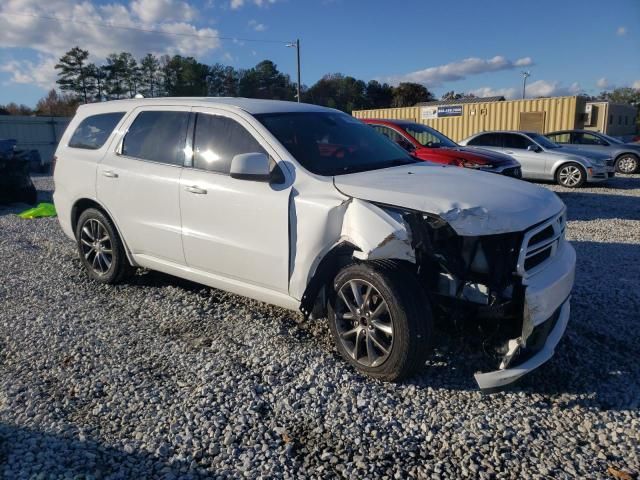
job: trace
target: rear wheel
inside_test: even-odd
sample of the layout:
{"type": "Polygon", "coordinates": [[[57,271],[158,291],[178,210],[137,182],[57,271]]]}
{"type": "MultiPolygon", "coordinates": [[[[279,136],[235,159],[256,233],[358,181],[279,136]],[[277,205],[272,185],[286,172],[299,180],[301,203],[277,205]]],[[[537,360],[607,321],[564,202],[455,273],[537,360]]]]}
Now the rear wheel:
{"type": "Polygon", "coordinates": [[[431,350],[432,330],[432,317],[428,301],[413,274],[390,262],[383,263],[351,264],[339,272],[334,281],[334,291],[328,307],[330,328],[338,350],[347,361],[364,374],[386,381],[397,381],[413,373],[423,365],[431,350]]]}
{"type": "Polygon", "coordinates": [[[91,208],[86,210],[80,215],[76,228],[76,239],[81,260],[90,277],[99,282],[109,284],[114,284],[119,282],[132,274],[135,270],[129,263],[121,240],[111,220],[103,213],[96,209],[91,208]]]}
{"type": "Polygon", "coordinates": [[[568,163],[559,167],[556,173],[556,182],[561,185],[570,188],[579,188],[586,182],[587,176],[585,169],[580,165],[576,163],[568,163]]]}
{"type": "Polygon", "coordinates": [[[616,164],[616,171],[620,173],[627,174],[632,174],[638,172],[640,169],[640,162],[637,156],[630,154],[625,154],[617,159],[616,164]]]}

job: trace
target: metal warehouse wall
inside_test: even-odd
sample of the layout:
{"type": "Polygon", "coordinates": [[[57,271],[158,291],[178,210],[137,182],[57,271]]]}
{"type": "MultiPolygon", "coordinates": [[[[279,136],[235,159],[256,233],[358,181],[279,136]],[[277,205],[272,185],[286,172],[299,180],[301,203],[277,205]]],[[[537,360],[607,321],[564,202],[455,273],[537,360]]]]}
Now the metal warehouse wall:
{"type": "Polygon", "coordinates": [[[0,139],[15,139],[17,142],[17,148],[27,150],[35,149],[39,151],[41,158],[44,163],[49,163],[52,158],[59,141],[71,118],[63,117],[48,117],[0,115],[0,139]]]}
{"type": "Polygon", "coordinates": [[[428,125],[440,131],[454,140],[459,141],[473,134],[481,131],[502,130],[518,130],[520,126],[520,112],[545,112],[544,119],[544,132],[565,129],[582,128],[584,124],[583,118],[586,102],[583,97],[572,96],[479,103],[469,103],[457,104],[463,108],[462,115],[458,116],[432,119],[421,119],[421,107],[411,107],[353,111],[352,115],[358,118],[401,119],[414,121],[428,125]]]}

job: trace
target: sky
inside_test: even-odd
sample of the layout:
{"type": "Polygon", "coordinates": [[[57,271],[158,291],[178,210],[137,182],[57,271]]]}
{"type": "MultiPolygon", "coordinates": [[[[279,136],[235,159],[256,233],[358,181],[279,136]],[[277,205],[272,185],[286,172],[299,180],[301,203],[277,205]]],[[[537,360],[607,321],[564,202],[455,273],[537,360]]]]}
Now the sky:
{"type": "Polygon", "coordinates": [[[99,64],[111,52],[129,51],[139,58],[148,53],[193,56],[205,64],[222,63],[245,69],[267,58],[295,80],[296,64],[295,49],[285,47],[288,42],[300,38],[302,84],[311,85],[327,73],[341,73],[365,80],[375,79],[395,84],[406,80],[421,83],[438,96],[451,90],[483,96],[500,95],[516,99],[522,94],[522,71],[530,71],[526,96],[591,94],[621,86],[640,88],[640,0],[540,0],[535,3],[510,0],[451,0],[438,2],[425,0],[83,0],[0,0],[0,104],[15,102],[32,106],[55,85],[56,73],[54,66],[64,52],[77,45],[91,53],[91,60],[99,64]]]}

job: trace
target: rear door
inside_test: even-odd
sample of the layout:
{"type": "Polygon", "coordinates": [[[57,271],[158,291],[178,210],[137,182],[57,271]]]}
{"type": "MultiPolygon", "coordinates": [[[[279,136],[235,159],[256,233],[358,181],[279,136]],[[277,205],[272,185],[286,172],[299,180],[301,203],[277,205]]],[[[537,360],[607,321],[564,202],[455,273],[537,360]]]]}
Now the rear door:
{"type": "Polygon", "coordinates": [[[503,153],[502,142],[502,137],[500,133],[485,133],[475,136],[467,142],[467,146],[481,147],[485,149],[491,150],[503,153]]]}
{"type": "Polygon", "coordinates": [[[117,224],[130,250],[137,255],[144,255],[184,265],[184,256],[182,246],[179,200],[179,181],[184,162],[184,150],[191,107],[139,107],[132,112],[124,126],[126,132],[116,150],[109,152],[98,166],[97,179],[97,196],[117,224]]]}
{"type": "Polygon", "coordinates": [[[212,108],[194,108],[195,122],[193,141],[193,158],[182,173],[180,195],[184,249],[187,265],[196,269],[288,294],[289,248],[289,206],[290,182],[272,183],[231,178],[229,174],[232,156],[244,153],[265,153],[271,156],[275,168],[276,153],[247,120],[234,113],[212,108]]]}

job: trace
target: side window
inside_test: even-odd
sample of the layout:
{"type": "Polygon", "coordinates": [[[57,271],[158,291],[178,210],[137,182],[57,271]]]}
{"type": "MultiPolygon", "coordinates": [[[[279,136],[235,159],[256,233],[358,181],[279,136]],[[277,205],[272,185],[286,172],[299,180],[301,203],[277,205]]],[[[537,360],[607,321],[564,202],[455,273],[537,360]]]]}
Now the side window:
{"type": "Polygon", "coordinates": [[[189,112],[173,111],[154,111],[143,111],[135,118],[123,140],[122,154],[145,160],[174,165],[184,165],[184,152],[189,116],[189,112]]]}
{"type": "Polygon", "coordinates": [[[557,133],[559,134],[547,135],[547,136],[552,142],[560,144],[570,144],[571,142],[570,133],[557,133]]]}
{"type": "Polygon", "coordinates": [[[504,134],[504,148],[526,150],[527,147],[534,144],[530,140],[525,137],[521,135],[515,134],[504,134]]]}
{"type": "Polygon", "coordinates": [[[584,133],[577,133],[575,136],[575,143],[585,145],[606,145],[601,139],[596,136],[592,134],[584,133]]]}
{"type": "Polygon", "coordinates": [[[414,150],[413,145],[403,136],[399,133],[392,129],[388,127],[380,125],[375,125],[374,129],[388,138],[406,150],[414,150]]]}
{"type": "Polygon", "coordinates": [[[488,134],[483,134],[476,137],[469,141],[467,145],[476,146],[502,147],[502,139],[500,134],[492,133],[486,133],[488,134]]]}
{"type": "Polygon", "coordinates": [[[102,147],[112,132],[115,127],[124,116],[125,112],[115,112],[95,115],[83,119],[74,132],[69,142],[68,146],[73,148],[94,149],[98,149],[102,147]]]}
{"type": "Polygon", "coordinates": [[[196,122],[194,144],[194,159],[193,164],[194,168],[229,174],[231,161],[236,154],[253,153],[266,153],[257,141],[247,130],[234,120],[226,117],[199,113],[196,122]]]}

